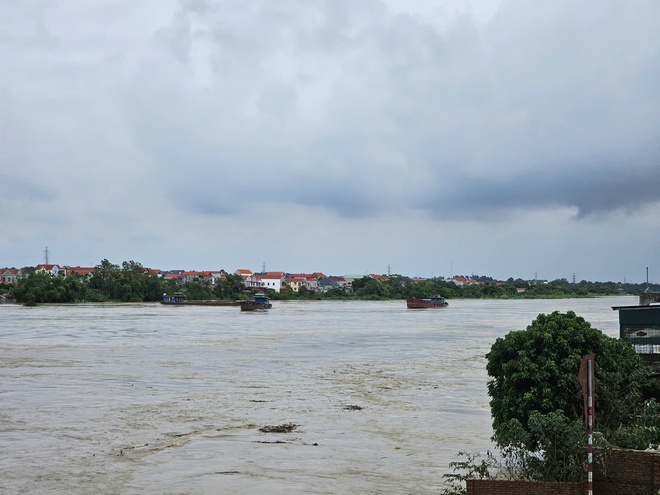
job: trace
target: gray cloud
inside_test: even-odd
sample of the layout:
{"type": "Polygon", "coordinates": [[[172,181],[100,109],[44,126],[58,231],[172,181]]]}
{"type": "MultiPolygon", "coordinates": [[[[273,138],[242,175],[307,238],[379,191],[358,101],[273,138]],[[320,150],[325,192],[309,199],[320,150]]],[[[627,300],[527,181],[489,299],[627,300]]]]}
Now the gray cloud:
{"type": "MultiPolygon", "coordinates": [[[[538,218],[574,239],[583,230],[590,239],[609,239],[625,220],[628,235],[646,235],[651,250],[660,240],[645,225],[660,205],[660,93],[660,5],[654,0],[589,0],[578,3],[561,0],[537,5],[521,0],[485,1],[451,2],[371,0],[309,1],[158,0],[77,2],[5,2],[0,8],[0,119],[0,164],[5,184],[14,184],[10,195],[0,199],[2,209],[16,211],[10,235],[0,241],[0,256],[48,237],[74,243],[77,253],[113,245],[116,252],[133,247],[151,255],[176,231],[181,231],[179,252],[195,251],[199,259],[209,260],[216,251],[184,244],[198,232],[236,231],[223,239],[280,240],[281,224],[314,225],[329,245],[333,236],[361,236],[363,251],[351,251],[366,264],[376,251],[365,239],[379,238],[374,229],[398,230],[397,245],[406,260],[426,242],[450,256],[455,239],[470,240],[477,229],[500,239],[487,256],[505,258],[511,233],[524,231],[543,240],[545,259],[565,259],[555,253],[570,250],[536,229],[538,218]],[[90,245],[86,234],[103,221],[105,226],[90,245]]],[[[475,247],[452,252],[455,262],[486,256],[475,247]]],[[[303,232],[294,242],[316,252],[303,232]]],[[[271,247],[284,260],[292,253],[271,247]]],[[[234,252],[249,252],[237,242],[234,252]]]]}
{"type": "MultiPolygon", "coordinates": [[[[660,19],[656,3],[612,2],[605,8],[560,2],[539,12],[518,1],[505,2],[487,26],[480,27],[466,19],[446,33],[416,17],[389,12],[379,1],[365,2],[250,3],[208,2],[202,6],[182,3],[170,26],[159,31],[143,71],[137,73],[129,94],[142,102],[129,108],[132,120],[145,119],[134,127],[138,143],[158,160],[172,178],[171,187],[214,180],[229,192],[250,188],[258,198],[323,205],[341,215],[377,215],[395,207],[434,207],[433,194],[455,201],[462,191],[477,191],[461,214],[468,215],[503,204],[510,208],[526,208],[534,198],[542,205],[575,205],[583,213],[639,207],[660,199],[652,187],[658,149],[653,140],[660,132],[657,92],[660,59],[655,26],[648,18],[660,19]],[[620,194],[615,201],[602,198],[615,183],[642,194],[620,194]],[[529,194],[543,182],[542,194],[529,194]]],[[[461,200],[441,206],[458,211],[461,200]]],[[[210,197],[202,210],[214,211],[210,197]]],[[[226,211],[219,197],[217,211],[226,211]]]]}

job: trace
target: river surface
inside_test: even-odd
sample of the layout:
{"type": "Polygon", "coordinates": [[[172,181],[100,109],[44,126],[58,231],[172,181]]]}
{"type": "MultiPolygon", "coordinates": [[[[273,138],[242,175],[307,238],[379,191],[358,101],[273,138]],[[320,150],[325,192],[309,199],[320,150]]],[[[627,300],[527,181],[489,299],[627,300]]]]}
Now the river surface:
{"type": "Polygon", "coordinates": [[[540,313],[572,310],[609,336],[618,337],[618,314],[611,306],[637,304],[635,297],[550,300],[452,300],[447,309],[407,310],[404,301],[370,302],[275,302],[272,311],[248,314],[235,307],[170,307],[159,304],[111,304],[47,305],[31,308],[11,304],[0,305],[0,494],[439,494],[443,487],[442,476],[459,451],[484,452],[492,447],[485,355],[496,338],[526,327],[540,313]],[[260,431],[287,425],[291,431],[281,433],[260,431]]]}

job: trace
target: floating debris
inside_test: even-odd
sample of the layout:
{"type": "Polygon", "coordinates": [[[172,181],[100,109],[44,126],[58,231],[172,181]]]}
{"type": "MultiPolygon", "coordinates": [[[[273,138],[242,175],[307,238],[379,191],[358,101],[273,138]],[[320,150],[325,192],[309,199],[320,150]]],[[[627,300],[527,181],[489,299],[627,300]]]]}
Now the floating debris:
{"type": "Polygon", "coordinates": [[[358,405],[346,405],[348,406],[344,406],[343,409],[348,410],[354,411],[355,410],[360,410],[364,409],[360,406],[358,405]]]}
{"type": "Polygon", "coordinates": [[[268,425],[263,427],[258,430],[265,433],[288,433],[296,429],[298,425],[291,423],[279,425],[268,425]]]}

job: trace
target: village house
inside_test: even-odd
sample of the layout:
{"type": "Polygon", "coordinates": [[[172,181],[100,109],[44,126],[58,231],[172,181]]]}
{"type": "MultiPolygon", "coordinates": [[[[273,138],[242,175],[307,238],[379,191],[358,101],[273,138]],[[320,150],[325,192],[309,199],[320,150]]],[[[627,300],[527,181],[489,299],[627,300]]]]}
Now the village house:
{"type": "Polygon", "coordinates": [[[0,270],[0,283],[5,284],[12,285],[16,285],[18,277],[22,276],[22,270],[14,268],[4,268],[0,270]]]}
{"type": "Polygon", "coordinates": [[[198,271],[184,271],[179,278],[179,282],[182,284],[186,284],[193,281],[197,279],[205,279],[210,278],[208,272],[198,271]]]}
{"type": "Polygon", "coordinates": [[[301,273],[291,274],[285,279],[285,283],[291,287],[294,292],[299,292],[300,288],[305,287],[308,291],[312,292],[316,291],[319,277],[317,273],[309,274],[301,273]]]}
{"type": "Polygon", "coordinates": [[[37,264],[34,269],[35,273],[47,273],[56,276],[62,271],[62,274],[65,274],[65,270],[57,264],[37,264]]]}
{"type": "Polygon", "coordinates": [[[317,285],[319,292],[325,293],[332,289],[336,288],[340,288],[340,285],[331,277],[323,277],[318,280],[317,285]]]}
{"type": "Polygon", "coordinates": [[[175,275],[175,277],[171,276],[173,274],[164,274],[163,278],[176,280],[181,284],[185,284],[197,280],[210,280],[211,284],[214,286],[217,280],[225,276],[226,272],[222,270],[218,271],[184,271],[175,275]]]}
{"type": "Polygon", "coordinates": [[[332,279],[338,286],[343,288],[349,286],[350,286],[350,284],[346,279],[345,277],[341,276],[333,276],[332,279]]]}
{"type": "Polygon", "coordinates": [[[292,291],[296,293],[299,292],[301,287],[305,286],[305,278],[300,277],[296,276],[290,276],[285,279],[285,285],[291,288],[292,291]]]}
{"type": "Polygon", "coordinates": [[[85,267],[78,266],[74,267],[66,267],[65,272],[67,276],[71,276],[75,275],[84,278],[90,278],[93,276],[95,269],[94,267],[85,267]]]}
{"type": "Polygon", "coordinates": [[[236,269],[233,274],[236,275],[240,275],[244,281],[249,277],[253,275],[252,271],[248,269],[236,269]]]}
{"type": "Polygon", "coordinates": [[[280,292],[285,279],[285,275],[284,272],[267,272],[265,273],[255,274],[254,276],[260,281],[263,288],[271,289],[279,293],[280,292]]]}
{"type": "MultiPolygon", "coordinates": [[[[299,292],[302,287],[311,292],[325,292],[331,288],[344,287],[350,287],[354,278],[362,278],[364,275],[335,277],[328,277],[323,272],[286,274],[281,271],[272,271],[261,273],[255,273],[248,269],[237,269],[232,274],[240,276],[246,289],[259,290],[269,289],[280,293],[283,286],[288,286],[295,292],[299,292]]],[[[145,274],[159,277],[165,280],[171,280],[183,285],[199,279],[210,280],[213,286],[221,279],[229,274],[224,270],[205,270],[201,271],[193,270],[171,270],[165,271],[144,267],[145,274]]],[[[52,275],[76,276],[84,278],[91,278],[97,267],[79,266],[70,266],[64,267],[54,264],[40,264],[35,267],[35,272],[48,273],[52,275]]],[[[0,270],[0,280],[4,283],[14,283],[21,274],[21,270],[5,268],[0,270]]],[[[375,278],[381,278],[377,275],[369,275],[375,278]]]]}
{"type": "Polygon", "coordinates": [[[464,277],[454,277],[448,280],[459,286],[468,285],[474,285],[479,284],[479,282],[475,280],[466,278],[464,277]]]}

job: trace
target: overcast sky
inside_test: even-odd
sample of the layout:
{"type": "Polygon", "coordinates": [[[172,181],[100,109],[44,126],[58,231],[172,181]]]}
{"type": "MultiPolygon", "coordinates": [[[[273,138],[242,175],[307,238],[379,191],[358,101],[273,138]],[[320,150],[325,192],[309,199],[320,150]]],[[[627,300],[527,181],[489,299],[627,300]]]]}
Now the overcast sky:
{"type": "Polygon", "coordinates": [[[0,266],[28,266],[43,262],[46,245],[52,264],[94,266],[104,258],[116,263],[133,260],[157,269],[260,269],[330,274],[391,273],[423,277],[479,274],[495,277],[643,282],[660,282],[660,2],[653,0],[555,0],[546,3],[523,0],[123,0],[0,0],[0,266]]]}

